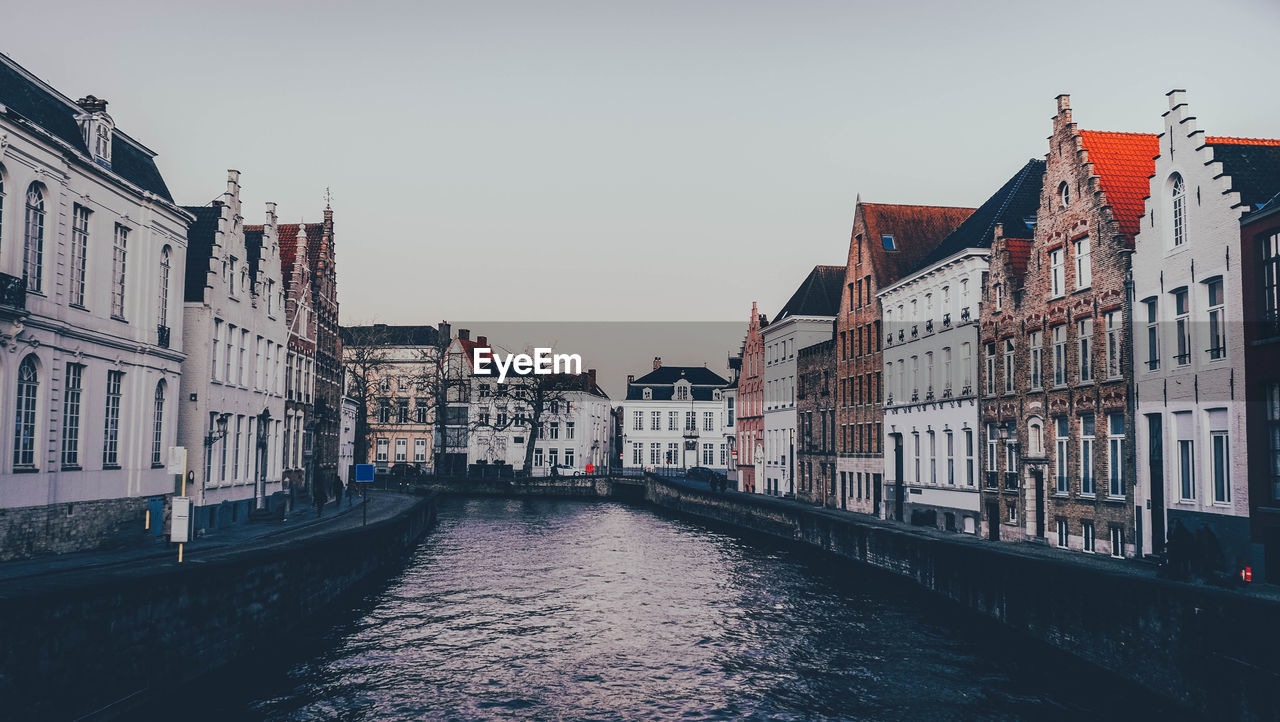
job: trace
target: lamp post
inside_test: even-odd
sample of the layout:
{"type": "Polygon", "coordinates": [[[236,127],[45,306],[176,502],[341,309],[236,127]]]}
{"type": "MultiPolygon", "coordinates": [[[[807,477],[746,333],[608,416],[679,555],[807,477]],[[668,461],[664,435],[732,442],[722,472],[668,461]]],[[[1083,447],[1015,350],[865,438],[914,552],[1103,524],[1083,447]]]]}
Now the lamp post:
{"type": "Polygon", "coordinates": [[[266,505],[265,500],[266,466],[267,457],[266,452],[268,441],[268,429],[271,419],[269,410],[264,408],[263,412],[258,415],[257,444],[257,458],[255,466],[255,510],[263,511],[266,505]]]}
{"type": "MultiPolygon", "coordinates": [[[[212,465],[212,446],[222,439],[227,435],[230,413],[224,413],[217,415],[214,419],[214,428],[207,433],[204,439],[204,444],[206,451],[206,469],[210,469],[212,465]]],[[[203,503],[203,490],[208,482],[207,474],[202,478],[201,489],[201,503],[203,503]]]]}

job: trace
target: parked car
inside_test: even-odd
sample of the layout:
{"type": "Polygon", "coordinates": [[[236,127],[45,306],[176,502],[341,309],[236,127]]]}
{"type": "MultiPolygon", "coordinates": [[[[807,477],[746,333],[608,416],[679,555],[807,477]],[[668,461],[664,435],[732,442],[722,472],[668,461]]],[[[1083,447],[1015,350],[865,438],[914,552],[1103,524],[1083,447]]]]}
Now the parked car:
{"type": "Polygon", "coordinates": [[[395,464],[390,468],[389,472],[392,477],[404,479],[405,478],[415,478],[422,475],[422,469],[415,464],[401,462],[395,464]]]}
{"type": "Polygon", "coordinates": [[[583,472],[579,469],[564,465],[557,465],[550,467],[549,474],[551,476],[581,476],[583,472]]]}

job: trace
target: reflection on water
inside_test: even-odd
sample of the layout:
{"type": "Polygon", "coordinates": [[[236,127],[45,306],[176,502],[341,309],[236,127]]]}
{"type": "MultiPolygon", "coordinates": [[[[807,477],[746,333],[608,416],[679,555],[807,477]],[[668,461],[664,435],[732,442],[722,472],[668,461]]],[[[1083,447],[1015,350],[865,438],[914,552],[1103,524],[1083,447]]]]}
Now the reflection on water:
{"type": "Polygon", "coordinates": [[[245,665],[218,681],[219,694],[194,706],[209,718],[326,719],[548,718],[579,719],[701,719],[845,717],[867,719],[1100,719],[1145,717],[1153,711],[1114,689],[1101,675],[1062,668],[1059,656],[986,639],[994,633],[895,580],[754,538],[743,540],[645,510],[611,503],[485,499],[442,501],[439,524],[388,586],[283,659],[262,659],[245,665]]]}

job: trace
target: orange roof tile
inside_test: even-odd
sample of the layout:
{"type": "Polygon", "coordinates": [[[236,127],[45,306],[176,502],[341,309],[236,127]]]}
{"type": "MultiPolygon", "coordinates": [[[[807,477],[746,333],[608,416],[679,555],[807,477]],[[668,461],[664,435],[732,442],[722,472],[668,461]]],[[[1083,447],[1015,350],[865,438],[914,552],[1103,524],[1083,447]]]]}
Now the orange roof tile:
{"type": "Polygon", "coordinates": [[[1013,267],[1014,274],[1018,277],[1024,276],[1030,255],[1032,241],[1027,239],[1006,238],[1005,240],[1008,251],[1009,259],[1013,267]]]}
{"type": "Polygon", "coordinates": [[[1280,139],[1243,138],[1239,137],[1211,136],[1206,136],[1204,140],[1209,144],[1227,144],[1250,145],[1276,146],[1280,146],[1280,139]]]}
{"type": "Polygon", "coordinates": [[[1159,154],[1158,137],[1153,134],[1081,130],[1080,134],[1088,157],[1100,179],[1102,188],[1127,241],[1131,246],[1138,230],[1140,219],[1144,212],[1144,202],[1149,193],[1149,180],[1154,172],[1154,157],[1159,154]]]}

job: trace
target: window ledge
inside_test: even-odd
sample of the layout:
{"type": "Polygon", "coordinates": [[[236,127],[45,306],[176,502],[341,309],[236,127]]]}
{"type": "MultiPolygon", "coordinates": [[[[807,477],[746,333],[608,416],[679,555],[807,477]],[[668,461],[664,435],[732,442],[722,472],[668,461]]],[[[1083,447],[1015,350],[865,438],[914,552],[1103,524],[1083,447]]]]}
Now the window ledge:
{"type": "Polygon", "coordinates": [[[39,473],[40,469],[34,466],[14,466],[12,471],[16,474],[39,473]]]}
{"type": "Polygon", "coordinates": [[[106,471],[113,470],[118,470],[122,467],[117,464],[103,464],[102,470],[106,471]]]}
{"type": "Polygon", "coordinates": [[[81,304],[69,303],[67,307],[71,308],[86,312],[90,312],[88,308],[81,304]]]}
{"type": "MultiPolygon", "coordinates": [[[[69,465],[65,465],[61,466],[61,471],[78,471],[83,470],[81,466],[74,464],[69,465]]],[[[17,470],[15,468],[15,473],[17,470]]]]}
{"type": "Polygon", "coordinates": [[[127,324],[129,322],[124,317],[114,314],[110,315],[111,320],[127,324]]]}

